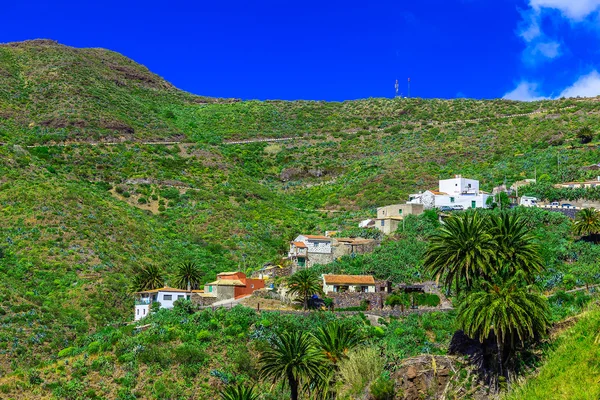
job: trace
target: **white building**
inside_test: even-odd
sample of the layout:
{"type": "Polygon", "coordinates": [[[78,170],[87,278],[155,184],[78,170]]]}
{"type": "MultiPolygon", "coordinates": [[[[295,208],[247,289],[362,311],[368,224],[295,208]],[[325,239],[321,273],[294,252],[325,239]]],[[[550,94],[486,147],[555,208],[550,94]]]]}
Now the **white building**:
{"type": "Polygon", "coordinates": [[[135,319],[136,321],[148,315],[150,311],[151,304],[155,302],[160,303],[160,307],[169,309],[173,308],[174,302],[180,299],[190,299],[192,294],[196,292],[202,293],[204,291],[190,291],[167,287],[162,287],[164,288],[143,291],[135,293],[136,297],[135,302],[135,319]]]}
{"type": "Polygon", "coordinates": [[[323,291],[325,294],[330,293],[354,292],[373,293],[376,291],[374,278],[370,275],[340,275],[322,274],[323,284],[323,291]]]}
{"type": "Polygon", "coordinates": [[[425,209],[439,208],[442,206],[461,206],[465,209],[470,208],[487,208],[487,202],[488,198],[493,197],[488,193],[484,192],[479,189],[479,181],[471,179],[462,178],[460,175],[456,175],[454,179],[439,180],[439,191],[430,190],[417,194],[410,194],[408,204],[422,204],[425,209]]]}
{"type": "Polygon", "coordinates": [[[428,190],[422,193],[412,194],[409,197],[408,204],[422,204],[425,209],[439,208],[443,206],[447,206],[452,207],[457,206],[461,206],[465,209],[470,208],[487,208],[487,198],[493,197],[488,193],[484,192],[479,189],[479,181],[474,179],[467,179],[457,174],[453,179],[444,179],[439,181],[439,190],[428,190]]]}
{"type": "Polygon", "coordinates": [[[334,257],[332,244],[334,240],[330,237],[318,235],[299,235],[295,240],[290,243],[290,250],[288,256],[294,263],[301,267],[310,267],[315,264],[327,264],[333,261],[334,257]]]}

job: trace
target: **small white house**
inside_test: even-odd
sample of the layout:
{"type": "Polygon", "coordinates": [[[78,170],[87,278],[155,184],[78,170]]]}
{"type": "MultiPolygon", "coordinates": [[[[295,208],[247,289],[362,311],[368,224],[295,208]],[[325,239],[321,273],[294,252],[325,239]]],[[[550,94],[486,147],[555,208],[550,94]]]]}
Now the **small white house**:
{"type": "Polygon", "coordinates": [[[180,299],[190,299],[193,292],[203,292],[201,291],[190,291],[167,287],[162,287],[164,288],[143,291],[135,293],[136,297],[135,302],[135,319],[136,321],[143,318],[149,314],[150,310],[151,304],[156,302],[160,303],[160,307],[169,309],[173,308],[174,302],[180,299]]]}
{"type": "Polygon", "coordinates": [[[374,277],[370,275],[342,275],[322,274],[323,284],[323,292],[327,293],[359,292],[366,293],[374,293],[376,290],[374,277]]]}
{"type": "Polygon", "coordinates": [[[493,196],[484,192],[479,189],[479,181],[471,179],[462,178],[462,175],[456,175],[454,179],[439,180],[439,191],[430,190],[417,194],[410,194],[408,204],[422,204],[425,209],[438,208],[442,206],[461,206],[465,209],[470,208],[487,208],[487,199],[493,196]]]}

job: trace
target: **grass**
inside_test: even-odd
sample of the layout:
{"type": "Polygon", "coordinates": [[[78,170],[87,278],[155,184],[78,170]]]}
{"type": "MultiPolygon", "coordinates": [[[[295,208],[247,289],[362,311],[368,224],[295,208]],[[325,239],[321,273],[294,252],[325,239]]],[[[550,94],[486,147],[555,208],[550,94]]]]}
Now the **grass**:
{"type": "Polygon", "coordinates": [[[600,372],[599,368],[600,358],[600,348],[596,342],[597,335],[600,330],[600,312],[597,308],[585,313],[574,326],[561,335],[554,345],[554,349],[547,356],[547,360],[535,375],[529,379],[522,385],[514,389],[505,399],[509,400],[516,399],[522,400],[545,399],[598,399],[600,395],[600,372]]]}

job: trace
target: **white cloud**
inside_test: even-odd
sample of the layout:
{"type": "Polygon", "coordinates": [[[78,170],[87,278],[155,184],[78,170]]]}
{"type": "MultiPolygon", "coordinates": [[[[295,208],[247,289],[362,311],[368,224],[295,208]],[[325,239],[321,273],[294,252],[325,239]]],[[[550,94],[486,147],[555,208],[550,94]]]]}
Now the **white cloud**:
{"type": "Polygon", "coordinates": [[[600,7],[600,0],[529,0],[529,4],[534,10],[539,11],[544,8],[555,9],[559,10],[563,15],[574,22],[580,21],[589,15],[597,11],[600,7]]]}
{"type": "Polygon", "coordinates": [[[521,81],[515,89],[505,94],[502,98],[509,100],[530,101],[534,101],[548,99],[545,97],[540,95],[537,90],[537,84],[533,82],[521,81]]]}
{"type": "Polygon", "coordinates": [[[559,47],[560,49],[560,44],[556,42],[547,42],[543,43],[537,43],[533,49],[533,55],[540,54],[551,59],[555,58],[560,55],[559,47]]]}
{"type": "Polygon", "coordinates": [[[563,90],[558,97],[575,97],[579,96],[584,97],[594,97],[600,95],[600,74],[595,70],[584,76],[580,76],[576,82],[572,85],[563,90]]]}
{"type": "Polygon", "coordinates": [[[523,20],[519,34],[526,42],[531,42],[542,34],[539,24],[539,12],[533,11],[529,11],[525,12],[520,12],[523,20]]]}

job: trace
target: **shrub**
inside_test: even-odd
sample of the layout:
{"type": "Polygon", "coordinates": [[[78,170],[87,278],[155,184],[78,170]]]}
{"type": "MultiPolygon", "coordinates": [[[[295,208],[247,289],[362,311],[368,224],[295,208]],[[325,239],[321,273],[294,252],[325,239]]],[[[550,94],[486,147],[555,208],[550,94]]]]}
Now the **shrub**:
{"type": "Polygon", "coordinates": [[[174,358],[178,363],[185,364],[200,364],[204,362],[207,357],[205,353],[196,345],[188,343],[185,343],[175,348],[174,353],[174,358]]]}
{"type": "Polygon", "coordinates": [[[196,339],[199,341],[205,341],[207,342],[211,340],[212,336],[212,335],[209,330],[204,329],[204,330],[199,331],[196,336],[196,339]]]}
{"type": "Polygon", "coordinates": [[[348,353],[348,358],[340,361],[339,366],[339,373],[345,385],[341,389],[342,399],[345,395],[350,398],[355,398],[362,394],[367,385],[381,375],[384,366],[385,360],[381,357],[378,349],[373,347],[364,347],[353,350],[348,353]]]}
{"type": "Polygon", "coordinates": [[[102,344],[98,341],[93,341],[95,342],[91,342],[87,347],[87,349],[90,354],[94,354],[99,352],[101,348],[102,344]]]}
{"type": "Polygon", "coordinates": [[[165,206],[163,205],[161,205],[158,207],[158,211],[163,212],[166,210],[165,206]]]}
{"type": "Polygon", "coordinates": [[[370,392],[374,400],[394,400],[394,390],[395,384],[393,380],[386,374],[382,374],[371,384],[370,388],[370,392]]]}
{"type": "Polygon", "coordinates": [[[147,204],[147,202],[148,202],[146,198],[142,197],[141,197],[138,199],[138,203],[141,204],[147,204]]]}
{"type": "Polygon", "coordinates": [[[76,348],[74,347],[68,347],[64,349],[60,351],[59,350],[58,357],[61,358],[72,356],[75,354],[76,348]]]}

